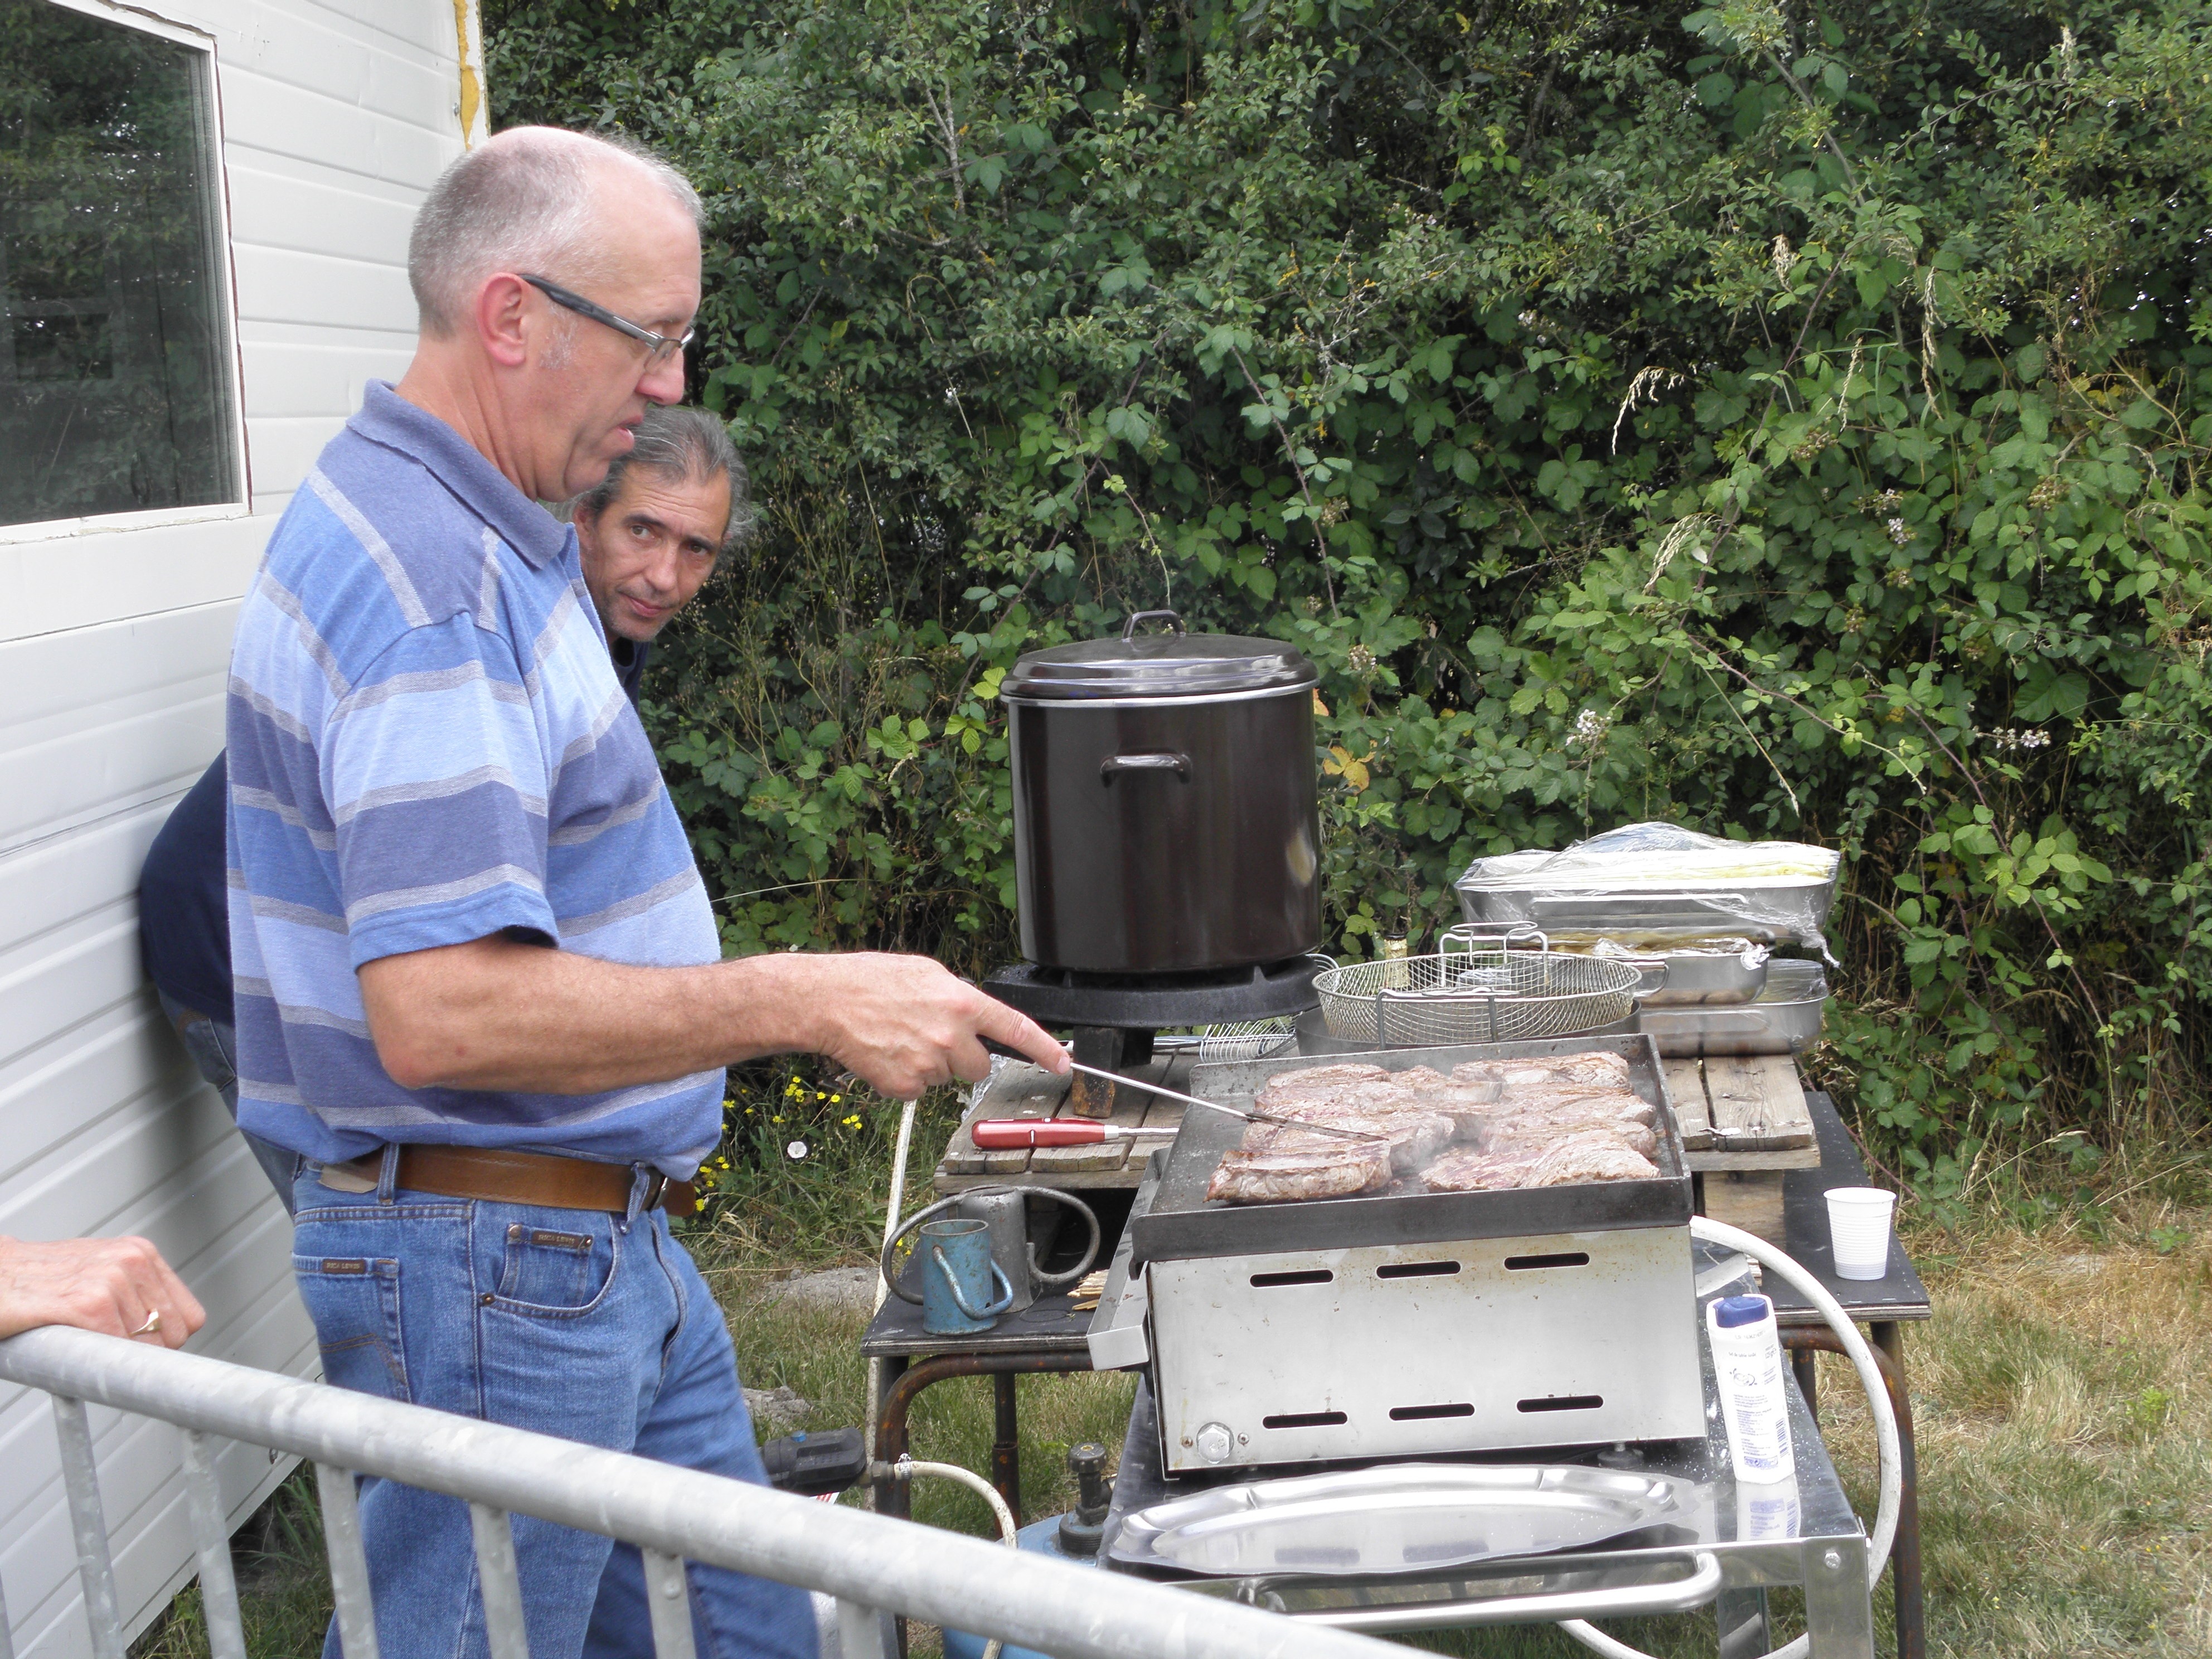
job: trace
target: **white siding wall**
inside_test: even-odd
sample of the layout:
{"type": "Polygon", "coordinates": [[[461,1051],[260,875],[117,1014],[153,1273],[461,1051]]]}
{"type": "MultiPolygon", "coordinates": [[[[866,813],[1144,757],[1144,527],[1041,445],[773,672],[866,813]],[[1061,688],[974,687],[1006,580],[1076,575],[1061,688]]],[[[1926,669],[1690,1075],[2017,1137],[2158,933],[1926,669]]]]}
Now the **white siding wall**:
{"type": "MultiPolygon", "coordinates": [[[[289,1276],[289,1228],[253,1160],[164,1023],[138,966],[135,890],[143,855],[169,809],[222,744],[222,691],[237,603],[271,527],[319,449],[358,404],[368,378],[397,379],[411,351],[414,313],[404,276],[405,236],[416,203],[462,143],[458,18],[474,28],[472,0],[148,0],[106,13],[100,0],[67,0],[75,9],[123,21],[152,14],[215,40],[243,382],[252,514],[183,515],[161,525],[74,526],[65,536],[10,530],[0,542],[0,1233],[39,1239],[136,1231],[153,1238],[210,1310],[192,1350],[251,1365],[312,1373],[315,1348],[289,1276]]],[[[0,1573],[18,1655],[77,1659],[90,1653],[61,1488],[52,1416],[43,1396],[0,1388],[0,1573]]],[[[94,1411],[123,1607],[135,1632],[191,1575],[173,1431],[94,1411]]],[[[221,1468],[234,1520],[242,1519],[282,1474],[259,1449],[233,1447],[221,1468]]]]}

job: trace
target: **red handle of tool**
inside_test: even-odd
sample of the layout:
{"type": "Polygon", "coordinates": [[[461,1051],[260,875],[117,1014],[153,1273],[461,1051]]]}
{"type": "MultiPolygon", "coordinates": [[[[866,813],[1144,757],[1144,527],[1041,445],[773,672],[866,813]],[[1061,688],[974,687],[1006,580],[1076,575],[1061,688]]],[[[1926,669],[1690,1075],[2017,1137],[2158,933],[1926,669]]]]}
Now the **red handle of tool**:
{"type": "Polygon", "coordinates": [[[982,1150],[1007,1150],[1095,1144],[1108,1139],[1103,1123],[1070,1118],[980,1120],[969,1126],[974,1143],[982,1150]]]}

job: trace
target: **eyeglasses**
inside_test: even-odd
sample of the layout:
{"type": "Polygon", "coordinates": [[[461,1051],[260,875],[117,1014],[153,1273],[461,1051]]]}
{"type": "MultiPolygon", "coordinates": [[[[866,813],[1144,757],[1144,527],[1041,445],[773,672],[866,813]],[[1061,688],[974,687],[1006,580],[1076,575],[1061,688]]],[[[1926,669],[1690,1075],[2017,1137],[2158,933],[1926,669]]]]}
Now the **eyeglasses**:
{"type": "Polygon", "coordinates": [[[524,275],[522,279],[544,293],[550,301],[645,344],[648,349],[648,362],[656,367],[690,344],[695,335],[691,331],[678,337],[662,335],[624,319],[585,298],[538,276],[524,275]]]}

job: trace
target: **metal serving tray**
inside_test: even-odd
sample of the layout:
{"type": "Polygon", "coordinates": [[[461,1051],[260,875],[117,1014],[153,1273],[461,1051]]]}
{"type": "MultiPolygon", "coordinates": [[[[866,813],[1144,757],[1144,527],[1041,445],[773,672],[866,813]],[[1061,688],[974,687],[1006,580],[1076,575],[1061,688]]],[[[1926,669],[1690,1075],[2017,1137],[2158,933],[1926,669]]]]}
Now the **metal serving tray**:
{"type": "Polygon", "coordinates": [[[1749,1003],[1731,1006],[1656,1007],[1646,1004],[1639,1012],[1639,1025],[1656,1042],[1662,1056],[1678,1057],[1797,1054],[1820,1036],[1828,987],[1818,963],[1786,959],[1770,964],[1766,985],[1759,996],[1749,1003]]]}
{"type": "Polygon", "coordinates": [[[1217,1486],[1127,1516],[1110,1546],[1111,1559],[1131,1565],[1213,1576],[1292,1573],[1318,1577],[1437,1572],[1504,1557],[1576,1548],[1698,1516],[1701,1495],[1693,1482],[1675,1475],[1566,1464],[1477,1465],[1418,1462],[1217,1486]]]}
{"type": "Polygon", "coordinates": [[[1639,1009],[1749,1003],[1765,988],[1771,954],[1766,944],[1742,936],[1644,936],[1631,930],[1598,931],[1553,935],[1549,943],[1555,951],[1625,962],[1644,970],[1651,983],[1637,993],[1639,1009]]]}
{"type": "Polygon", "coordinates": [[[1292,1055],[1197,1066],[1190,1092],[1231,1106],[1249,1106],[1267,1078],[1323,1064],[1366,1062],[1395,1072],[1424,1064],[1447,1073],[1459,1063],[1555,1054],[1614,1053],[1626,1057],[1635,1092],[1657,1106],[1657,1179],[1497,1192],[1391,1194],[1276,1204],[1235,1206],[1206,1200],[1206,1185],[1224,1152],[1239,1142],[1244,1125],[1224,1114],[1189,1110],[1168,1157],[1159,1189],[1149,1211],[1132,1218],[1133,1266],[1168,1259],[1232,1256],[1374,1246],[1392,1246],[1650,1227],[1686,1227],[1693,1209],[1690,1172],[1656,1047],[1648,1036],[1639,1034],[1426,1048],[1395,1048],[1326,1057],[1292,1055]]]}
{"type": "Polygon", "coordinates": [[[1771,944],[1800,942],[1798,928],[1761,917],[1759,911],[1766,902],[1811,904],[1832,881],[1810,879],[1759,890],[1666,892],[1534,893],[1522,890],[1456,888],[1466,922],[1495,931],[1518,923],[1534,923],[1552,933],[1614,927],[1637,931],[1733,934],[1771,944]]]}

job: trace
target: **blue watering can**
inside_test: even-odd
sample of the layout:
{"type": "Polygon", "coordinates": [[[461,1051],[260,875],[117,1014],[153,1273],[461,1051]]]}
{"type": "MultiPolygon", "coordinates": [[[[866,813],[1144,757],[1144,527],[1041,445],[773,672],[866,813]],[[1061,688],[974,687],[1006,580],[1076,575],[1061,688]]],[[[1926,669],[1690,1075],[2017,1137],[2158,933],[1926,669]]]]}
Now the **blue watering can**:
{"type": "Polygon", "coordinates": [[[966,1335],[988,1330],[1014,1304],[1013,1288],[992,1256],[988,1224],[980,1218],[949,1218],[921,1225],[918,1253],[922,1258],[924,1329],[933,1335],[966,1335]],[[988,1300],[994,1279],[1000,1292],[996,1300],[988,1300]]]}

